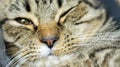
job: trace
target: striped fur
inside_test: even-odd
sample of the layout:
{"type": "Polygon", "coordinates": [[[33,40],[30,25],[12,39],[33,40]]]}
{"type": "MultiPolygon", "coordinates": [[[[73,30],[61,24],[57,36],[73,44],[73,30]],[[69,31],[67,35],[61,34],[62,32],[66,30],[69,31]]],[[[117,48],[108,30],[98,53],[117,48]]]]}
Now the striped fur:
{"type": "Polygon", "coordinates": [[[0,65],[3,67],[120,67],[120,22],[116,20],[113,20],[113,18],[107,16],[107,13],[101,3],[96,0],[5,0],[7,1],[1,0],[0,3],[1,4],[0,9],[0,26],[1,24],[0,31],[0,65]],[[59,39],[54,43],[52,48],[49,48],[46,43],[42,41],[42,38],[47,37],[52,37],[55,36],[59,39]]]}

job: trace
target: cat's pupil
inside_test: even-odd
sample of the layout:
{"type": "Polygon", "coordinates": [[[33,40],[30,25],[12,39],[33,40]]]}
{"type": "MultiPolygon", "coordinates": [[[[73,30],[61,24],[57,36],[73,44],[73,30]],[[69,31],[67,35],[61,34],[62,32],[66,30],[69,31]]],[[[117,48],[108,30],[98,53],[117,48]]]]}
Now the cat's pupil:
{"type": "Polygon", "coordinates": [[[21,21],[22,23],[26,23],[28,22],[24,19],[22,19],[21,21]]]}

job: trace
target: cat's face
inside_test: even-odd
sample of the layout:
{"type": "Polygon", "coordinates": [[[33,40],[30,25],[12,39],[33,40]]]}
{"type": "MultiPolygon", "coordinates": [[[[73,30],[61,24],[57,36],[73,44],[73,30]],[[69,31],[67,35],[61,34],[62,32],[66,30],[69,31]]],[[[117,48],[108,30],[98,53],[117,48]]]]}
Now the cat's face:
{"type": "Polygon", "coordinates": [[[101,10],[97,9],[95,10],[94,8],[90,7],[90,5],[85,3],[81,1],[77,1],[68,0],[64,1],[60,0],[17,0],[12,0],[10,1],[9,2],[9,7],[7,7],[6,11],[7,19],[9,20],[6,20],[2,27],[4,36],[4,41],[5,39],[6,45],[7,54],[10,58],[12,57],[16,58],[12,60],[11,63],[18,61],[22,61],[24,58],[24,61],[20,63],[21,62],[17,62],[17,63],[22,64],[27,61],[29,62],[38,61],[46,61],[51,60],[50,57],[54,58],[54,60],[56,59],[60,59],[61,55],[64,60],[61,59],[60,61],[64,61],[70,59],[78,49],[83,49],[85,43],[89,38],[89,37],[97,31],[103,23],[104,19],[103,18],[104,14],[104,10],[100,9],[101,10]]]}

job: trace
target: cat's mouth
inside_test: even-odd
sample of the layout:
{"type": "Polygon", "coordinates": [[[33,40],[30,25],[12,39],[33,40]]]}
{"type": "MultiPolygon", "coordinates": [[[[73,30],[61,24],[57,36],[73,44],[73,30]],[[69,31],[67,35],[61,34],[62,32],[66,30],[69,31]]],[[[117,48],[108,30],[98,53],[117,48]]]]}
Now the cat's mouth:
{"type": "Polygon", "coordinates": [[[52,54],[52,50],[46,46],[44,45],[38,50],[36,50],[40,52],[41,57],[45,57],[51,55],[52,54]]]}
{"type": "Polygon", "coordinates": [[[46,60],[47,61],[51,61],[49,62],[54,61],[64,61],[68,60],[74,56],[74,54],[62,55],[57,56],[59,55],[55,55],[51,53],[45,57],[41,58],[42,59],[46,60]]]}

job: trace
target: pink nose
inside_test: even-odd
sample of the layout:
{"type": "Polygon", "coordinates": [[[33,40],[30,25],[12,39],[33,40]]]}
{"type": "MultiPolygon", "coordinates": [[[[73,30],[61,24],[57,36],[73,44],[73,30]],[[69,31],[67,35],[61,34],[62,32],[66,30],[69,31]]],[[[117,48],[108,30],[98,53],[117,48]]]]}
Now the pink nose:
{"type": "Polygon", "coordinates": [[[48,47],[51,48],[55,45],[54,44],[58,39],[58,37],[46,37],[42,38],[41,42],[47,44],[48,47]]]}

